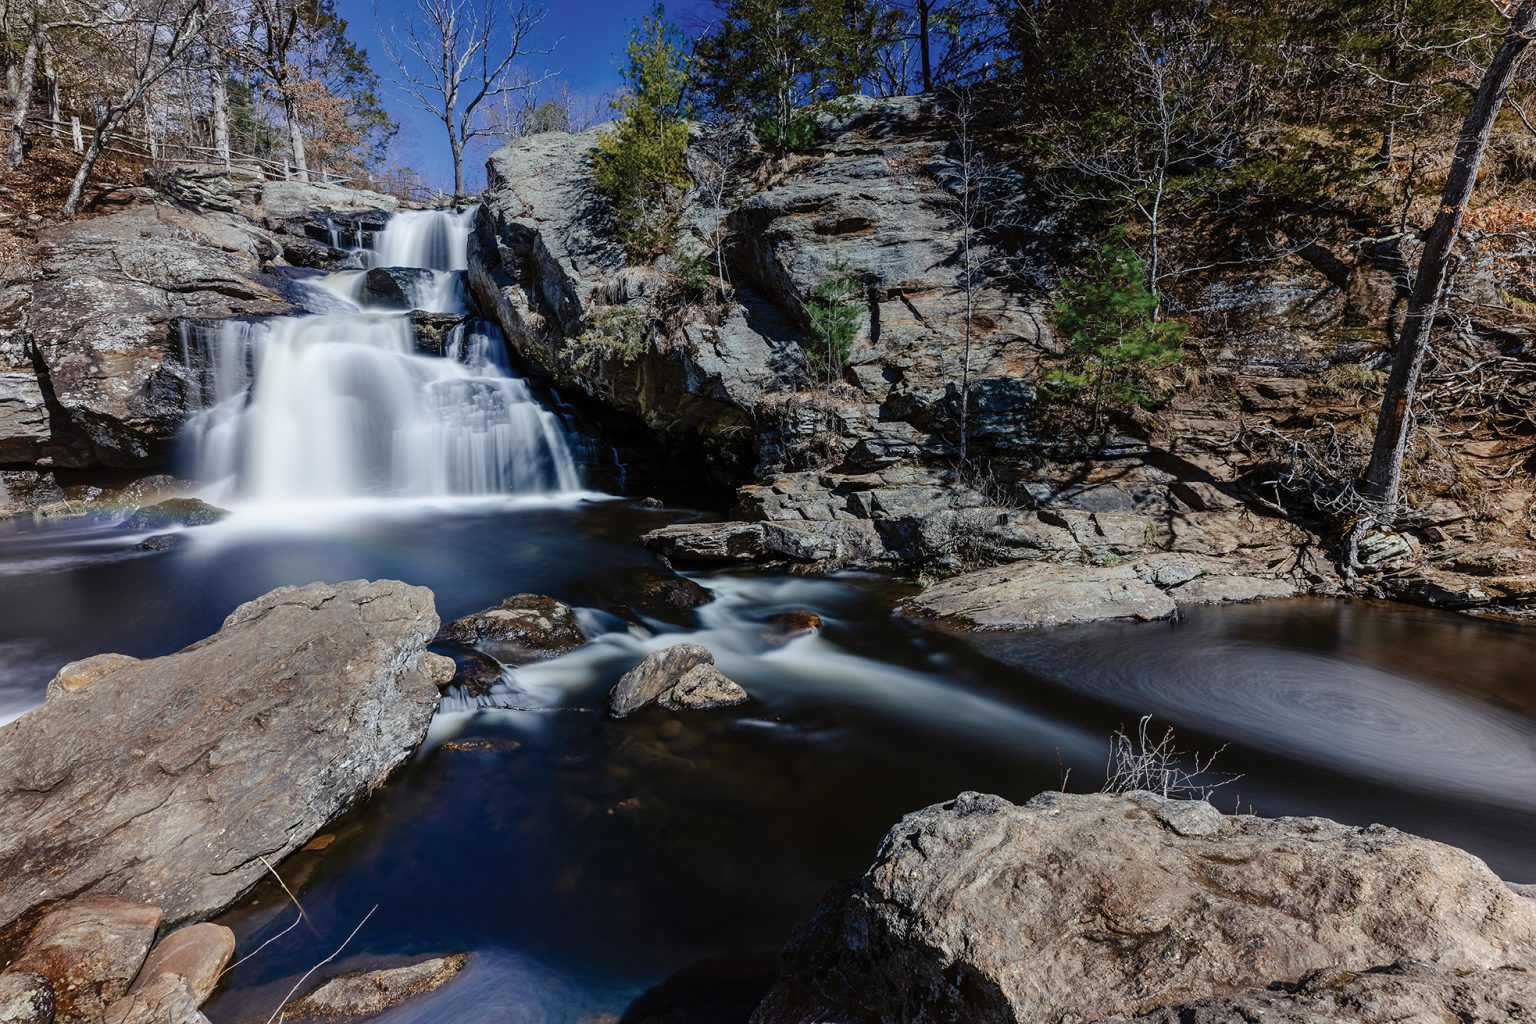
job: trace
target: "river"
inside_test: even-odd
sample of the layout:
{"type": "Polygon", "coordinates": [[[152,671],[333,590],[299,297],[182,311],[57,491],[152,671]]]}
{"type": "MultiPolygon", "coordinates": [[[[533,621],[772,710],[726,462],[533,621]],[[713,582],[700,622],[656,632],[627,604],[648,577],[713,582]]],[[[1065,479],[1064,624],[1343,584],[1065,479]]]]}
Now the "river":
{"type": "MultiPolygon", "coordinates": [[[[901,814],[972,788],[1022,800],[1043,789],[1098,790],[1112,732],[1150,713],[1190,751],[1217,752],[1212,800],[1223,809],[1380,822],[1467,847],[1512,881],[1536,881],[1536,632],[1399,606],[1308,599],[1198,610],[1172,623],[1098,625],[1016,636],[955,637],[917,629],[891,613],[904,585],[862,575],[811,579],[737,573],[695,574],[716,599],[669,622],[615,614],[631,584],[657,572],[638,535],[698,513],[650,508],[583,489],[570,430],[508,366],[493,328],[470,324],[451,339],[446,357],[417,354],[404,312],[362,308],[356,271],[308,282],[317,316],[242,323],[187,338],[186,361],[200,368],[204,404],[183,439],[184,465],[233,516],[152,552],[107,519],[0,523],[0,721],[36,704],[57,665],[98,651],[163,655],[212,633],[235,605],[283,584],[382,576],[431,587],[445,622],[520,592],[544,593],[576,606],[594,642],[566,657],[510,671],[486,701],[447,696],[425,747],[393,782],[330,829],[324,848],[297,854],[278,869],[306,910],[298,928],[290,899],[272,882],[225,915],[244,955],[279,936],[229,975],[206,1011],[215,1024],[267,1021],[294,985],[367,919],[341,953],[313,977],[439,953],[473,953],[460,980],[377,1019],[392,1022],[659,1020],[741,1022],[773,973],[775,953],[832,882],[857,873],[901,814]],[[609,721],[600,712],[605,691],[646,652],[684,638],[706,643],[754,699],[740,708],[609,721]],[[819,614],[822,630],[786,641],[771,619],[792,610],[819,614]]],[[[419,267],[413,305],[451,311],[461,306],[462,215],[414,214],[401,218],[360,258],[419,267]]]]}

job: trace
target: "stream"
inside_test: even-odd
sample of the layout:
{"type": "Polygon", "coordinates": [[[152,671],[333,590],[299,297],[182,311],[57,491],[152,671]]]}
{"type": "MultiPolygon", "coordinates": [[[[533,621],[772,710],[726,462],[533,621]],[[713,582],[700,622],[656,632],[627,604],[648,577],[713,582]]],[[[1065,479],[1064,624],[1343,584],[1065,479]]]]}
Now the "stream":
{"type": "MultiPolygon", "coordinates": [[[[0,723],[36,705],[59,664],[98,652],[164,655],[214,632],[233,607],[285,583],[389,577],[432,588],[444,622],[526,591],[576,606],[593,643],[556,660],[508,671],[486,699],[447,694],[425,745],[398,777],[279,869],[306,911],[300,925],[282,888],[267,882],[219,920],[236,930],[240,956],[274,941],[231,972],[204,1012],[217,1024],[267,1021],[305,974],[357,933],[311,980],[436,954],[473,953],[455,982],[374,1019],[387,1022],[743,1021],[774,973],[776,952],[834,881],[857,874],[900,815],[973,788],[1021,801],[1044,789],[1098,790],[1112,732],[1150,714],[1189,751],[1216,755],[1212,801],[1222,809],[1388,824],[1470,849],[1510,881],[1536,882],[1536,635],[1530,629],[1392,605],[1306,599],[1194,610],[1175,622],[1093,625],[1032,634],[955,636],[919,630],[890,612],[906,586],[856,574],[817,579],[743,573],[691,574],[715,600],[670,622],[618,613],[632,587],[659,572],[638,535],[699,513],[650,507],[584,489],[573,431],[510,367],[496,328],[474,320],[457,328],[440,355],[418,353],[407,312],[369,308],[359,269],[301,281],[314,316],[231,322],[187,332],[182,356],[202,384],[181,448],[185,468],[231,516],[150,552],[106,518],[0,524],[0,723]],[[738,708],[610,721],[600,712],[607,689],[647,652],[684,639],[705,643],[754,699],[738,708]],[[823,619],[819,632],[786,639],[773,617],[806,610],[823,619]]],[[[403,213],[357,257],[363,265],[413,267],[410,297],[416,308],[462,313],[465,214],[403,213]]]]}

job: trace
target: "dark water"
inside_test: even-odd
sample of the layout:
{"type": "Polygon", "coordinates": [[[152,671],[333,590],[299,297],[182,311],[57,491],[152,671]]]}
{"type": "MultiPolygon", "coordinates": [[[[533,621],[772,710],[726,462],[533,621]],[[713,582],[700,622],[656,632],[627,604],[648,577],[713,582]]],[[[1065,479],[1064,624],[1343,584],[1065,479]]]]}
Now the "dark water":
{"type": "MultiPolygon", "coordinates": [[[[173,551],[143,554],[111,528],[0,526],[0,715],[33,704],[58,663],[105,650],[161,655],[211,633],[235,605],[284,583],[388,576],[432,587],[447,619],[521,591],[548,593],[578,606],[598,641],[569,657],[517,672],[499,699],[534,711],[479,710],[448,702],[425,749],[394,782],[332,829],[330,846],[294,856],[280,870],[307,910],[307,920],[230,974],[207,1011],[216,1024],[267,1020],[299,980],[368,917],[344,951],[310,978],[436,952],[475,953],[461,980],[380,1020],[579,1022],[607,1013],[633,1020],[742,1021],[784,941],[830,883],[863,868],[881,834],[905,812],[974,788],[1021,800],[1044,788],[1098,789],[1110,732],[1148,712],[1175,726],[1183,747],[1209,752],[1227,743],[1216,769],[1241,776],[1215,793],[1219,807],[1383,822],[1469,847],[1511,880],[1536,880],[1536,632],[1392,606],[1303,601],[1203,610],[1176,624],[1111,625],[970,641],[917,632],[889,613],[900,587],[866,578],[699,577],[718,597],[693,620],[636,629],[605,610],[656,567],[633,538],[673,516],[608,502],[392,506],[397,510],[247,517],[195,532],[173,551]],[[756,699],[739,709],[609,722],[594,710],[622,670],[685,632],[707,644],[756,699]],[[826,621],[821,635],[777,644],[768,619],[788,610],[813,610],[826,621]]],[[[270,884],[227,916],[244,956],[294,921],[291,903],[270,884]]]]}

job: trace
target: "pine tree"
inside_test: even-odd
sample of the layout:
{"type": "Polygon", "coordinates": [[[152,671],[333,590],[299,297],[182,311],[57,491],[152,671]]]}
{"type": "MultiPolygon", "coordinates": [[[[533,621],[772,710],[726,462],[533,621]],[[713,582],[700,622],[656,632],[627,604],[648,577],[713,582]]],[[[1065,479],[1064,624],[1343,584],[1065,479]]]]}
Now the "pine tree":
{"type": "Polygon", "coordinates": [[[595,159],[595,183],[613,209],[618,237],[633,259],[650,259],[671,248],[676,231],[678,196],[687,182],[685,158],[689,134],[686,92],[689,65],[680,31],[666,20],[663,6],[658,3],[644,21],[632,31],[627,48],[626,88],[612,105],[621,116],[615,129],[600,140],[595,159]]]}
{"type": "Polygon", "coordinates": [[[1182,340],[1187,328],[1176,322],[1158,319],[1158,300],[1147,284],[1147,265],[1126,242],[1123,234],[1118,234],[1099,249],[1080,275],[1065,281],[1054,309],[1053,322],[1068,343],[1068,363],[1046,376],[1051,388],[1073,395],[1085,395],[1091,408],[1091,430],[1098,435],[1105,429],[1107,408],[1152,407],[1164,396],[1148,378],[1148,371],[1176,363],[1183,357],[1182,340]]]}

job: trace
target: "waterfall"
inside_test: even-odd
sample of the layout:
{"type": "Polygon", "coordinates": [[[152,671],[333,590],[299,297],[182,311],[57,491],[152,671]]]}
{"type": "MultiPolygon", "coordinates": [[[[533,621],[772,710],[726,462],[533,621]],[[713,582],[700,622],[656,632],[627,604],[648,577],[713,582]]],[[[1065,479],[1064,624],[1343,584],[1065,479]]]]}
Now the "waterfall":
{"type": "MultiPolygon", "coordinates": [[[[411,314],[365,309],[361,271],[340,271],[317,283],[331,297],[321,308],[346,312],[183,324],[182,353],[191,404],[198,410],[184,429],[184,445],[195,475],[225,500],[285,501],[366,497],[429,497],[560,492],[579,489],[580,478],[559,418],[539,404],[526,382],[510,373],[500,332],[493,324],[467,318],[451,328],[440,356],[419,347],[411,314]]],[[[394,215],[364,257],[366,266],[416,268],[416,273],[399,277],[413,306],[439,312],[466,314],[461,283],[470,213],[414,211],[394,215]]]]}

